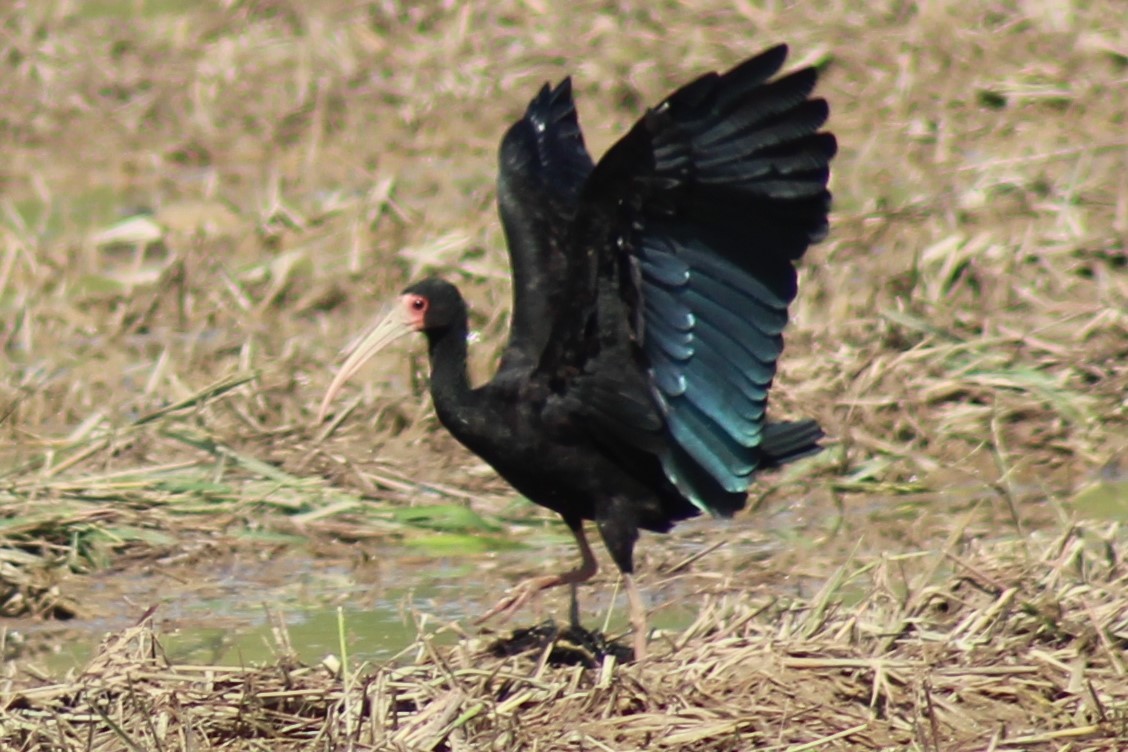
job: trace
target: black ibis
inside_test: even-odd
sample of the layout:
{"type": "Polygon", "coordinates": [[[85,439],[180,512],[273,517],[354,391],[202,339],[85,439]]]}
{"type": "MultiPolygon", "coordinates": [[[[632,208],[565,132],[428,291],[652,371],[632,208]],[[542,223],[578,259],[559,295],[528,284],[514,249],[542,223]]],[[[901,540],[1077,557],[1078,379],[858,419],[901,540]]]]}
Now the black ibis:
{"type": "Polygon", "coordinates": [[[438,419],[460,442],[486,461],[521,494],[561,515],[580,546],[581,562],[574,570],[525,580],[481,618],[512,612],[537,591],[565,583],[574,586],[594,576],[598,565],[584,534],[584,520],[593,520],[621,575],[629,601],[636,656],[645,653],[646,611],[632,576],[634,547],[641,529],[665,533],[676,522],[705,512],[726,518],[742,508],[755,472],[816,452],[822,432],[815,421],[771,422],[764,412],[797,283],[795,262],[828,231],[829,164],[837,149],[834,135],[820,130],[830,112],[825,100],[811,96],[818,74],[811,66],[777,77],[788,51],[780,44],[721,74],[708,73],[680,88],[650,110],[595,165],[585,147],[568,79],[540,91],[501,140],[497,197],[512,268],[512,324],[496,375],[483,386],[471,386],[467,372],[468,309],[457,287],[437,277],[407,286],[386,317],[361,338],[333,380],[321,406],[320,421],[343,384],[375,353],[403,333],[420,332],[427,338],[431,366],[430,389],[438,419]]]}

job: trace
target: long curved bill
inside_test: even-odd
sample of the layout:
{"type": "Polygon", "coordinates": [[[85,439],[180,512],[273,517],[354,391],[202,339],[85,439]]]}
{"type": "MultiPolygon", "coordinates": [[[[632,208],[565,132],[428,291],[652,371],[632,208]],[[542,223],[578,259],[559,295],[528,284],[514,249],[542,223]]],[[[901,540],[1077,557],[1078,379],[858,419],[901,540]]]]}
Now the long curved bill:
{"type": "Polygon", "coordinates": [[[386,315],[358,340],[328,388],[320,406],[317,419],[318,423],[324,422],[330,405],[342,387],[367,361],[393,341],[415,330],[406,313],[405,308],[397,302],[386,315]]]}

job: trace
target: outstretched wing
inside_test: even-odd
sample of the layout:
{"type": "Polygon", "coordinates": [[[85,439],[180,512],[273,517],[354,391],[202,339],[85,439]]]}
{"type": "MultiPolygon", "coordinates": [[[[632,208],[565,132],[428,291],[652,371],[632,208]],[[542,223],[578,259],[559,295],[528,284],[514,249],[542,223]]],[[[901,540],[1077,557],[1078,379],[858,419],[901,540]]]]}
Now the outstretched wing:
{"type": "Polygon", "coordinates": [[[510,338],[503,356],[502,369],[536,365],[552,327],[550,314],[556,292],[555,283],[567,273],[568,261],[565,238],[576,213],[581,189],[594,165],[586,150],[573,101],[570,78],[566,78],[553,89],[546,83],[529,105],[524,116],[511,126],[503,138],[499,153],[498,204],[509,251],[512,270],[513,304],[510,338]]]}
{"type": "Polygon", "coordinates": [[[812,451],[821,432],[813,422],[768,424],[764,412],[796,286],[795,261],[827,232],[829,162],[837,150],[834,136],[819,131],[829,114],[825,100],[810,98],[818,73],[810,67],[771,81],[786,59],[787,47],[777,46],[721,75],[708,74],[681,88],[645,115],[602,159],[586,183],[570,240],[573,268],[567,295],[539,368],[555,377],[558,392],[591,426],[653,446],[656,422],[664,439],[658,452],[667,475],[694,504],[714,512],[730,513],[740,506],[756,467],[812,451]]]}

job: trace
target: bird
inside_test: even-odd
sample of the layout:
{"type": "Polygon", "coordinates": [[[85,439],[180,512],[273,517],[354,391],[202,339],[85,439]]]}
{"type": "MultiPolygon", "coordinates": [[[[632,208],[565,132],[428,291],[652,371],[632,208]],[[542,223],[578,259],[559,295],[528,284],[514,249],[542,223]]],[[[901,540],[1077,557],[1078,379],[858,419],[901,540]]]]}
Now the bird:
{"type": "Polygon", "coordinates": [[[823,129],[830,112],[826,100],[813,95],[819,71],[811,66],[780,75],[789,51],[780,43],[723,72],[702,74],[648,110],[596,163],[586,149],[569,78],[543,86],[501,139],[496,198],[512,271],[511,327],[494,377],[476,388],[468,379],[468,305],[455,285],[434,276],[409,285],[352,348],[324,394],[317,421],[325,421],[342,386],[390,342],[413,331],[425,335],[430,363],[430,394],[439,423],[526,498],[559,514],[579,545],[580,564],[569,571],[530,578],[510,589],[480,620],[513,613],[540,590],[570,584],[573,622],[579,621],[575,587],[596,575],[598,566],[583,524],[592,521],[617,568],[628,599],[636,660],[645,656],[648,636],[646,608],[634,578],[634,551],[640,530],[667,533],[675,523],[703,513],[728,518],[745,506],[749,486],[757,472],[819,452],[824,433],[815,420],[769,421],[766,408],[797,283],[796,262],[828,233],[830,163],[837,150],[836,137],[823,129]]]}

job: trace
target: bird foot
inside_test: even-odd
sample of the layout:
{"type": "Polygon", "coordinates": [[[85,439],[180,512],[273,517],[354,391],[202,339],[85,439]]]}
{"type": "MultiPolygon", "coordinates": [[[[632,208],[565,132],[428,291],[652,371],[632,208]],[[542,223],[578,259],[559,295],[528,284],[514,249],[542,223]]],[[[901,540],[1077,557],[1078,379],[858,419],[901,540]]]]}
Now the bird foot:
{"type": "Polygon", "coordinates": [[[496,616],[501,616],[503,620],[509,618],[522,606],[542,591],[562,584],[566,584],[569,580],[560,575],[545,575],[524,580],[517,584],[488,611],[475,619],[473,624],[478,625],[496,616]]]}

